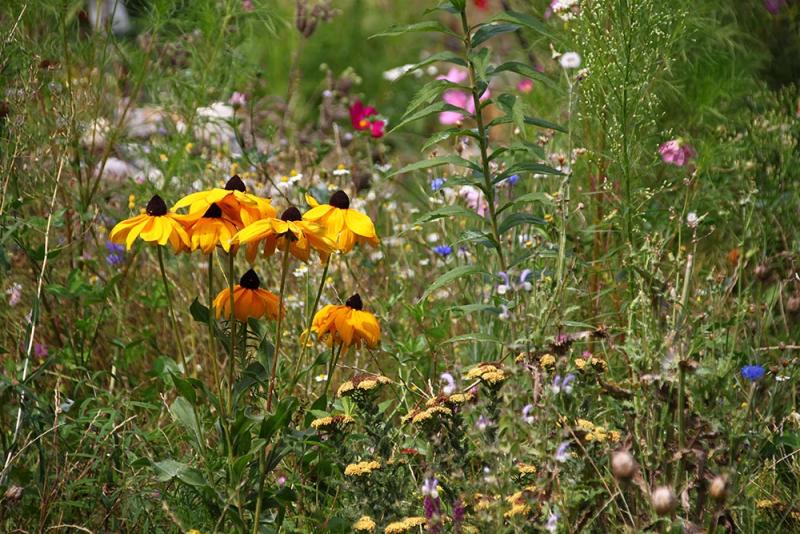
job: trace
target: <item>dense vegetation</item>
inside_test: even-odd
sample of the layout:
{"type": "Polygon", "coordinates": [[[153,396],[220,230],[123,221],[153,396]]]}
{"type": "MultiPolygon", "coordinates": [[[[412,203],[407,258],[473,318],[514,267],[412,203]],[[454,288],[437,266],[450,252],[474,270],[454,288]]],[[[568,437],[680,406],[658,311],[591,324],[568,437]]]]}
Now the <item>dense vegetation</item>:
{"type": "Polygon", "coordinates": [[[375,0],[130,0],[108,13],[85,1],[35,2],[12,0],[0,5],[0,262],[3,330],[0,336],[0,530],[7,532],[709,532],[800,532],[800,415],[797,404],[800,316],[800,4],[794,0],[453,0],[440,2],[375,0]]]}

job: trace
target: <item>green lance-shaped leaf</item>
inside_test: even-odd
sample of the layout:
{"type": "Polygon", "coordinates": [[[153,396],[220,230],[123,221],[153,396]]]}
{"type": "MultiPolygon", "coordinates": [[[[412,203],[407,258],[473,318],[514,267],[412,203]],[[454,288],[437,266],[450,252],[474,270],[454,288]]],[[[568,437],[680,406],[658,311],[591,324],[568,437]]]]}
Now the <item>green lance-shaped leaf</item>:
{"type": "Polygon", "coordinates": [[[410,123],[438,113],[448,111],[460,113],[466,117],[470,117],[473,115],[464,109],[445,102],[435,102],[413,113],[406,118],[402,119],[398,124],[391,129],[388,133],[391,133],[410,123]]]}
{"type": "Polygon", "coordinates": [[[502,72],[513,72],[534,80],[541,82],[550,88],[558,89],[558,85],[552,80],[529,65],[518,61],[509,61],[489,69],[488,74],[492,76],[502,72]]]}
{"type": "Polygon", "coordinates": [[[371,36],[370,38],[399,36],[407,33],[418,32],[436,32],[443,33],[457,37],[458,35],[438,21],[423,21],[407,25],[397,26],[393,26],[381,33],[371,36]]]}
{"type": "Polygon", "coordinates": [[[470,341],[485,342],[494,343],[500,345],[504,343],[494,336],[484,333],[477,332],[475,333],[465,334],[453,337],[443,343],[449,344],[463,341],[470,341]]]}
{"type": "Polygon", "coordinates": [[[513,11],[502,11],[491,18],[489,22],[501,22],[519,25],[535,31],[542,35],[547,37],[552,40],[556,38],[549,27],[536,18],[526,14],[513,11]]]}
{"type": "Polygon", "coordinates": [[[476,47],[494,37],[503,34],[513,32],[519,29],[521,27],[517,24],[505,23],[491,23],[481,24],[473,34],[471,40],[472,47],[476,47]]]}
{"type": "Polygon", "coordinates": [[[531,172],[539,174],[564,175],[564,173],[554,168],[544,164],[529,162],[525,162],[523,163],[518,163],[513,165],[495,178],[494,183],[498,183],[511,176],[523,172],[531,172]]]}
{"type": "Polygon", "coordinates": [[[170,407],[170,412],[174,420],[183,426],[190,436],[197,450],[201,450],[203,441],[201,428],[196,416],[192,405],[188,400],[183,397],[177,397],[170,407]]]}
{"type": "Polygon", "coordinates": [[[481,220],[480,216],[474,211],[459,205],[449,205],[432,211],[427,213],[415,221],[414,224],[421,224],[444,218],[448,218],[456,216],[461,216],[479,221],[481,220]]]}
{"type": "MultiPolygon", "coordinates": [[[[542,119],[533,117],[525,116],[524,119],[525,124],[559,131],[563,132],[567,132],[566,128],[555,123],[542,119]]],[[[492,120],[487,126],[489,128],[500,125],[507,124],[512,122],[512,117],[505,115],[504,116],[498,117],[492,120]]]]}
{"type": "Polygon", "coordinates": [[[543,219],[527,213],[517,212],[518,213],[513,213],[506,217],[500,224],[498,228],[498,233],[502,235],[513,228],[520,225],[525,224],[545,225],[546,223],[543,219]]]}
{"type": "Polygon", "coordinates": [[[423,301],[433,292],[453,281],[463,277],[478,274],[486,275],[487,273],[474,265],[466,265],[464,266],[458,266],[437,278],[425,291],[419,300],[423,301]]]}
{"type": "Polygon", "coordinates": [[[474,130],[456,127],[452,127],[435,133],[430,137],[422,148],[420,152],[427,152],[429,149],[437,144],[452,138],[466,136],[479,139],[478,133],[474,130]]]}
{"type": "Polygon", "coordinates": [[[476,164],[458,156],[451,155],[427,159],[408,165],[389,174],[386,178],[418,170],[422,170],[450,164],[471,169],[477,172],[481,171],[480,167],[476,164]]]}
{"type": "MultiPolygon", "coordinates": [[[[463,57],[449,51],[444,51],[442,52],[434,53],[423,60],[409,67],[400,77],[401,78],[407,75],[434,63],[440,62],[449,63],[465,67],[466,63],[463,57]]],[[[438,82],[442,80],[434,80],[438,82]]]]}

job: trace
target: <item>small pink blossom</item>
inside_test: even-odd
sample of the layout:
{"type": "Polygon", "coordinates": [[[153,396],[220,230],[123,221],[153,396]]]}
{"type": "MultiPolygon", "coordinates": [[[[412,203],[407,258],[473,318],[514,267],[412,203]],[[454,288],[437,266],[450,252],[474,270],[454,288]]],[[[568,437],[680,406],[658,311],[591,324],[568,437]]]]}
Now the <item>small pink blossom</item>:
{"type": "Polygon", "coordinates": [[[229,100],[230,105],[236,108],[245,106],[247,103],[247,98],[245,94],[237,91],[232,94],[229,100]]]}
{"type": "Polygon", "coordinates": [[[242,3],[242,8],[246,11],[253,11],[254,9],[254,5],[252,0],[243,0],[242,3]]]}
{"type": "Polygon", "coordinates": [[[516,86],[517,90],[521,92],[526,94],[530,93],[533,89],[534,85],[532,80],[526,78],[519,81],[516,86]]]}
{"type": "Polygon", "coordinates": [[[693,147],[679,138],[663,143],[658,150],[662,158],[665,163],[681,167],[685,165],[696,156],[696,152],[693,147]]]}
{"type": "MultiPolygon", "coordinates": [[[[443,93],[442,99],[448,104],[465,110],[470,114],[475,114],[475,109],[474,100],[472,94],[456,89],[449,89],[443,93]]],[[[456,84],[461,84],[468,80],[468,74],[466,70],[454,67],[450,69],[446,75],[436,78],[456,84]]],[[[446,111],[439,114],[439,122],[444,125],[452,125],[457,124],[463,120],[464,114],[454,111],[446,111]]],[[[480,102],[490,98],[491,93],[488,87],[485,92],[480,96],[480,102]]]]}
{"type": "Polygon", "coordinates": [[[22,296],[22,285],[18,283],[13,283],[11,287],[6,290],[6,294],[9,296],[8,300],[9,306],[14,306],[18,304],[21,300],[22,296]]]}
{"type": "Polygon", "coordinates": [[[459,194],[465,201],[469,208],[473,209],[479,216],[484,217],[488,211],[488,204],[484,197],[483,192],[474,186],[466,185],[461,187],[459,194]]]}

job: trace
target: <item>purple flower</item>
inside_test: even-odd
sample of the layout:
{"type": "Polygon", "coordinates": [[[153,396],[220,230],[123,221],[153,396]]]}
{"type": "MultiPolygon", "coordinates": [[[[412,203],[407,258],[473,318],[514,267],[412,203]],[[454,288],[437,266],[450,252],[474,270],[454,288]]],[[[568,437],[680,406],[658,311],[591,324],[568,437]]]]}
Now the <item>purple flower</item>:
{"type": "Polygon", "coordinates": [[[679,138],[665,142],[661,145],[658,150],[661,155],[662,159],[665,163],[681,167],[688,163],[688,161],[696,157],[696,152],[693,147],[679,138]]]}
{"type": "Polygon", "coordinates": [[[443,258],[447,258],[453,251],[452,247],[448,245],[438,245],[432,249],[434,253],[435,253],[443,258]]]}
{"type": "Polygon", "coordinates": [[[244,107],[247,103],[247,98],[245,94],[237,91],[235,91],[231,96],[229,100],[229,104],[235,108],[244,107]]]}
{"type": "Polygon", "coordinates": [[[563,392],[567,394],[571,393],[573,389],[573,383],[575,379],[575,375],[572,373],[570,373],[563,378],[559,375],[555,375],[551,388],[554,394],[559,394],[557,393],[563,392]]]}
{"type": "Polygon", "coordinates": [[[456,384],[453,376],[449,372],[445,372],[440,375],[440,379],[446,384],[442,389],[444,394],[449,395],[453,393],[456,388],[456,384]]]}
{"type": "Polygon", "coordinates": [[[519,181],[519,175],[516,174],[509,176],[507,180],[508,184],[512,186],[517,184],[516,183],[519,181]]]}
{"type": "Polygon", "coordinates": [[[465,517],[465,506],[462,500],[459,498],[452,504],[453,533],[460,534],[462,531],[462,527],[465,517]]]}
{"type": "Polygon", "coordinates": [[[123,262],[124,258],[125,249],[124,245],[114,243],[108,240],[105,245],[107,251],[106,260],[107,264],[111,266],[116,266],[123,262]]]}
{"type": "Polygon", "coordinates": [[[763,366],[755,364],[752,364],[741,367],[741,373],[742,377],[751,382],[759,381],[765,374],[765,369],[763,366]]]}
{"type": "Polygon", "coordinates": [[[421,490],[424,497],[423,504],[425,517],[427,520],[427,531],[438,534],[442,531],[442,524],[440,520],[441,516],[441,502],[438,493],[438,480],[434,478],[425,479],[421,490]]]}
{"type": "Polygon", "coordinates": [[[490,420],[483,415],[482,414],[476,422],[476,427],[481,431],[485,431],[492,424],[490,420]]]}
{"type": "Polygon", "coordinates": [[[544,529],[553,534],[557,532],[557,527],[558,521],[560,517],[556,512],[551,512],[548,517],[547,522],[544,529]]]}
{"type": "Polygon", "coordinates": [[[775,15],[779,13],[782,8],[786,6],[786,0],[763,0],[764,6],[770,14],[775,15]]]}
{"type": "Polygon", "coordinates": [[[570,456],[568,452],[569,445],[569,441],[563,441],[558,447],[554,455],[554,458],[557,462],[562,463],[566,462],[570,456]]]}
{"type": "Polygon", "coordinates": [[[522,418],[525,423],[530,424],[534,423],[534,417],[530,414],[533,410],[534,406],[532,404],[528,404],[523,407],[522,412],[522,418]]]}
{"type": "Polygon", "coordinates": [[[9,306],[14,306],[18,304],[21,300],[22,294],[22,290],[23,286],[20,284],[15,282],[5,291],[8,296],[8,300],[9,306]]]}
{"type": "Polygon", "coordinates": [[[421,488],[421,491],[424,496],[430,496],[435,499],[438,498],[438,480],[435,478],[429,478],[425,479],[421,488]]]}
{"type": "Polygon", "coordinates": [[[440,178],[435,178],[431,181],[430,186],[432,191],[434,192],[438,191],[443,188],[446,181],[444,178],[438,177],[440,178]]]}
{"type": "Polygon", "coordinates": [[[46,345],[38,342],[34,343],[34,353],[37,358],[42,359],[46,358],[49,354],[48,349],[46,345]]]}

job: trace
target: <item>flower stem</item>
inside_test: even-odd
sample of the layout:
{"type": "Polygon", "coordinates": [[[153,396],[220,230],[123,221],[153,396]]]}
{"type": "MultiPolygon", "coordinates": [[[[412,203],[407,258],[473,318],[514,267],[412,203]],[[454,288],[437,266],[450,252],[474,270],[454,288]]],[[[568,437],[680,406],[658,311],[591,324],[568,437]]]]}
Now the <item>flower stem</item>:
{"type": "Polygon", "coordinates": [[[275,384],[281,345],[282,332],[282,322],[284,314],[283,307],[286,277],[288,270],[290,244],[287,239],[286,248],[283,255],[281,277],[279,297],[279,311],[276,329],[276,335],[271,373],[270,378],[266,407],[267,412],[271,411],[273,397],[275,388],[275,384]]]}
{"type": "Polygon", "coordinates": [[[330,255],[325,264],[320,282],[314,302],[307,317],[306,326],[303,335],[304,335],[303,344],[300,356],[297,361],[293,372],[292,387],[296,385],[299,379],[299,369],[302,364],[310,342],[311,330],[312,322],[318,306],[328,273],[330,262],[330,255]]]}
{"type": "Polygon", "coordinates": [[[507,271],[507,266],[502,249],[501,238],[498,228],[495,204],[495,187],[490,173],[488,151],[488,132],[484,124],[479,90],[476,84],[476,75],[475,66],[469,55],[472,51],[471,34],[466,14],[466,9],[462,9],[461,14],[462,27],[464,34],[465,58],[469,68],[469,77],[475,112],[475,119],[479,136],[479,144],[482,166],[482,172],[485,184],[485,191],[493,235],[496,242],[497,251],[502,271],[507,271]]]}
{"type": "Polygon", "coordinates": [[[167,300],[171,322],[176,344],[179,352],[181,363],[184,369],[184,373],[188,373],[189,371],[182,342],[179,333],[170,289],[164,266],[162,246],[157,246],[157,252],[160,270],[167,300]]]}
{"type": "Polygon", "coordinates": [[[326,396],[328,388],[332,380],[332,376],[334,372],[340,356],[343,349],[343,341],[339,344],[338,351],[337,351],[334,345],[332,345],[331,358],[327,375],[325,385],[323,392],[323,396],[326,396]]]}
{"type": "MultiPolygon", "coordinates": [[[[220,397],[222,392],[222,386],[219,375],[215,335],[214,329],[213,300],[214,295],[213,290],[213,261],[214,255],[209,253],[208,268],[208,318],[209,344],[209,350],[211,357],[211,365],[214,376],[215,383],[220,397]]],[[[219,406],[222,406],[221,401],[219,406]]]]}
{"type": "Polygon", "coordinates": [[[228,393],[229,413],[233,415],[233,389],[236,349],[236,319],[234,311],[235,301],[234,296],[235,266],[235,257],[232,250],[228,252],[228,280],[230,304],[230,314],[229,318],[230,334],[230,344],[227,381],[228,383],[228,393]]]}

